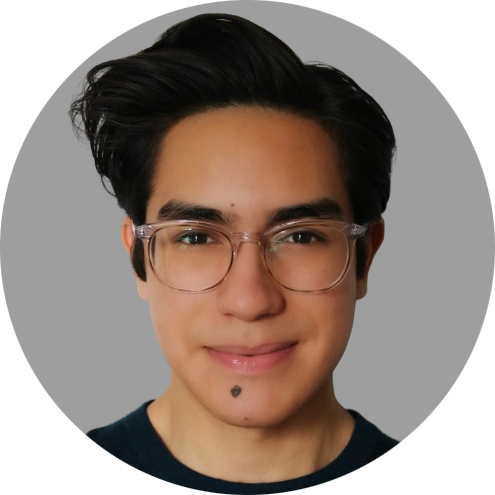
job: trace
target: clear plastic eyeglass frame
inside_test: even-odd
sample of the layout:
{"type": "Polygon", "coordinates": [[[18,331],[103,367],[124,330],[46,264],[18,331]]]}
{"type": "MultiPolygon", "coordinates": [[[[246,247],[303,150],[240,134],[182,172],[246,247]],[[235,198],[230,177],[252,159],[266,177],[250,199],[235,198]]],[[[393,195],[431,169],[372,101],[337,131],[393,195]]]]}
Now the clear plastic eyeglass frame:
{"type": "Polygon", "coordinates": [[[279,224],[262,233],[256,232],[232,232],[215,223],[193,220],[166,220],[138,226],[133,225],[135,237],[148,244],[148,256],[152,270],[160,281],[174,290],[181,292],[195,293],[208,291],[215,288],[225,280],[237,257],[242,243],[257,243],[263,253],[263,260],[266,270],[277,283],[286,289],[297,292],[317,293],[326,291],[337,286],[347,275],[353,256],[356,240],[366,234],[368,230],[368,224],[362,225],[335,220],[317,220],[297,220],[279,224]],[[334,227],[341,231],[347,238],[348,253],[346,265],[340,277],[335,282],[328,286],[317,290],[300,290],[289,287],[280,282],[271,270],[267,258],[267,247],[272,236],[289,229],[319,226],[334,227]],[[227,238],[231,244],[232,254],[230,263],[225,273],[217,283],[204,289],[196,290],[190,290],[177,288],[163,282],[156,273],[152,262],[151,249],[153,236],[162,229],[174,226],[180,226],[196,228],[205,228],[221,234],[227,238]]]}

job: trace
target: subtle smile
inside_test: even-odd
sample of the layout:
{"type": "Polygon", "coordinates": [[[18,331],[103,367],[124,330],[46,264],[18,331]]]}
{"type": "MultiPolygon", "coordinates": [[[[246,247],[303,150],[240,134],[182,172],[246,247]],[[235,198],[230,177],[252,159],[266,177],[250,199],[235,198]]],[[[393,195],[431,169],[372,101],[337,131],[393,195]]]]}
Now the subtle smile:
{"type": "Polygon", "coordinates": [[[231,369],[243,373],[261,372],[269,370],[287,360],[292,354],[296,346],[297,342],[287,342],[283,343],[265,344],[256,347],[240,346],[223,346],[207,347],[207,350],[214,359],[231,369]]]}

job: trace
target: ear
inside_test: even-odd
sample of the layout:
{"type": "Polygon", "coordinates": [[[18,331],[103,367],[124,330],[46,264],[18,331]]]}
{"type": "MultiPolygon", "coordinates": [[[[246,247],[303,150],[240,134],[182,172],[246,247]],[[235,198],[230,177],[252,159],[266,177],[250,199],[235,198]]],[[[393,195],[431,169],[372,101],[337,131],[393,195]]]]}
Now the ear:
{"type": "MultiPolygon", "coordinates": [[[[130,217],[126,216],[123,221],[121,229],[121,239],[124,246],[131,260],[132,265],[132,252],[135,240],[135,237],[133,229],[133,223],[130,217]]],[[[144,300],[148,300],[147,293],[147,283],[137,276],[133,269],[137,284],[137,290],[140,297],[144,300]]]]}
{"type": "Polygon", "coordinates": [[[362,276],[356,281],[356,299],[360,299],[364,297],[367,292],[368,276],[372,261],[376,253],[384,240],[384,221],[382,217],[378,221],[371,224],[370,229],[366,236],[366,251],[367,257],[366,262],[362,276]]]}

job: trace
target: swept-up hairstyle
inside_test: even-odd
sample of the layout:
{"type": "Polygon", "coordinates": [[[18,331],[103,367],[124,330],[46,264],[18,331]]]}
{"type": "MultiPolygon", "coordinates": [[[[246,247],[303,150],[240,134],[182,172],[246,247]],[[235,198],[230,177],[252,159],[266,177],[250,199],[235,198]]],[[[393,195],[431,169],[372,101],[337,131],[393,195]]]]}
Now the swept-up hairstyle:
{"type": "MultiPolygon", "coordinates": [[[[365,223],[379,218],[389,200],[391,167],[395,149],[395,138],[391,124],[378,103],[349,77],[335,68],[321,63],[304,64],[286,44],[264,29],[241,17],[224,14],[203,14],[179,23],[164,32],[152,46],[132,56],[99,64],[88,72],[82,93],[73,102],[69,113],[76,132],[83,131],[89,141],[97,169],[106,188],[116,196],[118,202],[136,225],[145,223],[145,211],[150,196],[158,151],[164,136],[171,127],[185,117],[208,110],[236,106],[254,106],[275,109],[310,118],[322,125],[336,142],[339,150],[339,165],[351,202],[356,223],[365,223]]],[[[132,259],[134,269],[140,278],[146,280],[142,242],[134,244],[132,259]]],[[[362,244],[358,247],[357,264],[358,277],[362,272],[366,257],[362,244]]]]}

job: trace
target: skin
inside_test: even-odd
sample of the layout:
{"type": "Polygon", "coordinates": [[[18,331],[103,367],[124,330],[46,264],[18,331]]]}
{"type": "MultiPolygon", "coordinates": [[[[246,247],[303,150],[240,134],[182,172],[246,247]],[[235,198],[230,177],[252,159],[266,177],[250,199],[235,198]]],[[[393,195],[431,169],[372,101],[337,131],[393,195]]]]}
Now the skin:
{"type": "MultiPolygon", "coordinates": [[[[349,441],[354,426],[352,416],[336,401],[331,376],[345,350],[352,328],[356,301],[366,294],[368,271],[372,260],[383,239],[383,222],[379,222],[368,237],[368,259],[364,276],[357,280],[354,262],[346,277],[337,287],[324,292],[307,294],[290,291],[277,284],[266,271],[257,244],[246,243],[242,245],[237,259],[227,279],[214,290],[193,294],[174,291],[158,281],[147,263],[147,282],[136,277],[139,295],[149,303],[152,319],[159,344],[171,368],[171,383],[166,392],[148,407],[151,424],[173,455],[192,469],[207,475],[233,481],[254,482],[279,481],[309,474],[334,460],[349,441]],[[255,345],[287,341],[298,342],[289,358],[274,368],[260,374],[236,374],[211,358],[206,347],[225,345],[255,345]],[[242,388],[242,393],[234,399],[230,391],[235,384],[242,388]]],[[[339,202],[346,221],[353,221],[351,204],[339,170],[337,148],[330,136],[312,120],[278,111],[258,108],[227,108],[191,116],[176,124],[166,135],[158,158],[153,190],[147,208],[147,223],[156,221],[159,208],[171,199],[213,207],[232,217],[231,231],[263,232],[266,228],[267,215],[272,210],[326,197],[339,202]]],[[[130,218],[125,218],[122,228],[122,240],[129,253],[134,242],[130,218]]]]}

